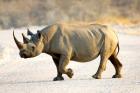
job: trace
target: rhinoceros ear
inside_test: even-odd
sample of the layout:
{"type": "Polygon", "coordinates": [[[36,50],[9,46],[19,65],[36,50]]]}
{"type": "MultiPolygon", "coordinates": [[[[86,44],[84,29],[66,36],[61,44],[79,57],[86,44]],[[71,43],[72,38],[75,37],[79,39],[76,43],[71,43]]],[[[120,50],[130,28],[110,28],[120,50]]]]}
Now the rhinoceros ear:
{"type": "Polygon", "coordinates": [[[27,30],[27,35],[31,35],[30,36],[34,35],[28,28],[27,30]]]}
{"type": "Polygon", "coordinates": [[[37,29],[37,34],[39,38],[39,40],[42,36],[41,32],[38,30],[37,29]]]}

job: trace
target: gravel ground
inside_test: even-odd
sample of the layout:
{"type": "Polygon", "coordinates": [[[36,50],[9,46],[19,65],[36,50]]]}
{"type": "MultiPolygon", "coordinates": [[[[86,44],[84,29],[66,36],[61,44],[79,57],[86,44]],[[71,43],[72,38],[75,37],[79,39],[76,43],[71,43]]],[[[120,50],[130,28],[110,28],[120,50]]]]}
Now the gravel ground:
{"type": "MultiPolygon", "coordinates": [[[[113,79],[111,78],[114,73],[115,73],[114,68],[110,62],[108,60],[106,71],[102,74],[102,79],[98,80],[91,78],[92,75],[96,72],[99,65],[99,58],[90,62],[84,63],[79,63],[71,61],[72,62],[68,65],[74,70],[74,77],[71,79],[64,75],[65,80],[63,81],[57,81],[55,82],[51,80],[56,76],[56,69],[51,57],[45,54],[42,54],[37,57],[28,59],[24,59],[20,58],[18,54],[18,50],[16,47],[12,38],[12,32],[11,30],[3,31],[0,32],[0,93],[140,93],[140,67],[139,63],[140,53],[139,55],[140,49],[140,36],[136,35],[128,35],[124,33],[121,33],[120,29],[121,30],[125,30],[120,28],[116,27],[119,31],[120,49],[119,58],[121,61],[123,65],[123,71],[122,69],[123,78],[119,79],[113,79]]],[[[21,35],[18,35],[18,33],[22,33],[25,29],[17,29],[16,31],[16,35],[21,41],[21,35]]]]}

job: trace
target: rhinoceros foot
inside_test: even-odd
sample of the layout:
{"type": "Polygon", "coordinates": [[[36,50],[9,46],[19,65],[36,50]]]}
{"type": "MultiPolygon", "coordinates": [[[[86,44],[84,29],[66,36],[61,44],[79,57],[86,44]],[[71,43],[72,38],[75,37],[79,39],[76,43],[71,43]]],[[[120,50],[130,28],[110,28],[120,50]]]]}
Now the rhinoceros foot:
{"type": "Polygon", "coordinates": [[[61,81],[65,79],[61,76],[58,76],[54,78],[53,81],[61,81]]]}
{"type": "Polygon", "coordinates": [[[123,76],[120,74],[116,74],[111,77],[113,78],[121,78],[123,76]]]}
{"type": "Polygon", "coordinates": [[[69,67],[67,74],[69,78],[73,78],[72,77],[74,74],[72,69],[70,68],[69,67]]]}
{"type": "Polygon", "coordinates": [[[96,74],[92,76],[93,78],[97,79],[101,79],[101,76],[96,74]]]}

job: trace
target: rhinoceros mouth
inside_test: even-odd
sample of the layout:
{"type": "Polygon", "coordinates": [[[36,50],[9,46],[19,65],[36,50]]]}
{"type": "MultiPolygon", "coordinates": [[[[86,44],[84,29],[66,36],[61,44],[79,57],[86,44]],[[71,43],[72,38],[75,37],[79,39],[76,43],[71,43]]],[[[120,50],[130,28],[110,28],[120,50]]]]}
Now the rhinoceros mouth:
{"type": "Polygon", "coordinates": [[[20,57],[23,58],[27,59],[28,58],[32,58],[37,56],[33,55],[32,55],[20,54],[20,57]]]}
{"type": "Polygon", "coordinates": [[[20,56],[22,57],[20,58],[30,58],[26,55],[24,54],[20,56]]]}
{"type": "Polygon", "coordinates": [[[29,58],[34,57],[30,54],[25,54],[27,53],[20,52],[19,54],[21,58],[29,58]]]}

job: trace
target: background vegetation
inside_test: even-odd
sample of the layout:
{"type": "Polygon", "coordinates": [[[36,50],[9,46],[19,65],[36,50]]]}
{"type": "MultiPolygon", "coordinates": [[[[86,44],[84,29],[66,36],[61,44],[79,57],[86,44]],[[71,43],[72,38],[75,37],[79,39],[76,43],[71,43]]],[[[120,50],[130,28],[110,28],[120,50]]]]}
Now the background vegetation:
{"type": "Polygon", "coordinates": [[[18,27],[33,25],[44,25],[53,23],[57,21],[88,21],[109,22],[118,23],[122,22],[127,23],[136,23],[140,22],[140,0],[0,0],[0,29],[7,29],[13,27],[17,28],[18,27]]]}

